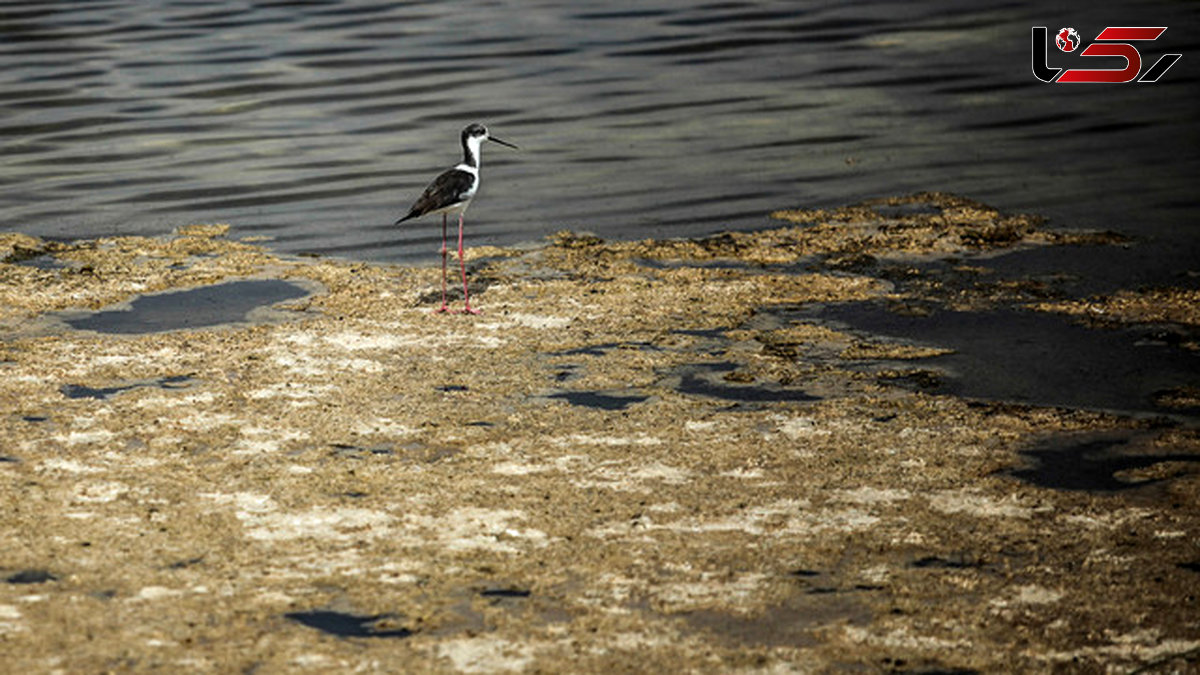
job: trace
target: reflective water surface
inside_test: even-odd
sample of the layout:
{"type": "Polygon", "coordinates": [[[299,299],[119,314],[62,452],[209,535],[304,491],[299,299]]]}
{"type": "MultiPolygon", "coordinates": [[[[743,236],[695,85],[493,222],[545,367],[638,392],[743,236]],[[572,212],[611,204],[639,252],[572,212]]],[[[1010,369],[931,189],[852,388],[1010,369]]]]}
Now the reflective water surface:
{"type": "MultiPolygon", "coordinates": [[[[162,233],[193,222],[230,222],[236,236],[267,236],[278,250],[433,264],[440,234],[429,219],[391,226],[434,174],[459,160],[458,132],[466,122],[482,121],[521,151],[490,145],[484,155],[484,187],[468,215],[468,244],[533,242],[558,229],[588,230],[613,238],[680,236],[769,226],[771,209],[826,205],[917,190],[953,190],[1013,210],[1037,210],[1058,224],[1116,229],[1140,236],[1147,246],[1113,264],[1083,265],[1096,273],[1146,280],[1175,280],[1196,261],[1197,77],[1200,4],[1091,2],[1072,11],[1035,2],[771,2],[651,0],[590,4],[563,2],[406,2],[313,0],[242,2],[164,0],[149,2],[26,2],[0,6],[0,228],[58,237],[162,233]],[[1157,43],[1140,46],[1147,64],[1167,50],[1185,55],[1156,85],[1045,85],[1030,75],[1030,28],[1076,27],[1086,41],[1107,25],[1165,25],[1171,27],[1157,43]]],[[[1081,65],[1050,46],[1052,65],[1081,65]]]]}

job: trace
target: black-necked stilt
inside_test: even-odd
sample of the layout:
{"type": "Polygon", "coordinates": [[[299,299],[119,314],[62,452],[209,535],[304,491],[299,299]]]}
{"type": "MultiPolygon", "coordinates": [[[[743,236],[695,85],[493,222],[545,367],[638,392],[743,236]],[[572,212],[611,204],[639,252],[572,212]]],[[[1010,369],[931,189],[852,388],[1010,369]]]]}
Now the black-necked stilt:
{"type": "Polygon", "coordinates": [[[408,214],[396,221],[395,225],[427,214],[443,214],[442,279],[442,305],[436,312],[450,312],[446,299],[447,257],[447,229],[446,218],[448,214],[457,214],[459,222],[458,247],[464,294],[466,313],[479,314],[469,304],[463,247],[463,214],[480,186],[480,174],[481,146],[483,141],[491,140],[516,150],[517,146],[490,135],[486,127],[480,124],[470,124],[462,130],[461,139],[464,155],[463,162],[439,175],[424,191],[412,206],[408,214]]]}

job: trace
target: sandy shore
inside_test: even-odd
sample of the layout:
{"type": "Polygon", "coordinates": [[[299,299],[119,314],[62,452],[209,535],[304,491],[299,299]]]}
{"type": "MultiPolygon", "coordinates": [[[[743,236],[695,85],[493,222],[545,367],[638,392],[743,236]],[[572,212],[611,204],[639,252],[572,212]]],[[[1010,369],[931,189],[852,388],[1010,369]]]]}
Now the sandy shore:
{"type": "MultiPolygon", "coordinates": [[[[1172,288],[1080,301],[1037,294],[1030,284],[975,284],[948,292],[938,280],[897,285],[906,261],[954,258],[986,278],[986,252],[1025,246],[1115,245],[1112,234],[1052,232],[1037,220],[945,195],[925,195],[824,212],[780,212],[781,229],[687,241],[616,243],[566,232],[538,251],[470,249],[472,296],[483,316],[435,315],[440,271],[317,259],[283,259],[214,225],[186,228],[170,238],[54,243],[13,234],[0,238],[0,380],[0,650],[10,672],[569,671],[830,672],[1186,671],[1200,666],[1200,433],[1171,419],[960,399],[913,386],[938,348],[878,340],[774,313],[770,309],[876,298],[902,308],[933,301],[957,307],[1011,306],[1136,323],[1148,312],[1195,329],[1194,293],[1172,288]],[[237,280],[270,279],[295,283],[299,296],[229,325],[119,336],[71,329],[63,322],[146,295],[237,280]]],[[[1180,389],[1178,406],[1196,405],[1196,393],[1180,389]]]]}

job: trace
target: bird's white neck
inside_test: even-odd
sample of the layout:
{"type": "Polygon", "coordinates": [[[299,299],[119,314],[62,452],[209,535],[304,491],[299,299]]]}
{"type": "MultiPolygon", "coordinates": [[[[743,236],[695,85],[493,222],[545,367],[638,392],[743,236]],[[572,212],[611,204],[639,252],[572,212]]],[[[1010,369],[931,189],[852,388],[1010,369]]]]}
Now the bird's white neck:
{"type": "Polygon", "coordinates": [[[464,142],[464,156],[463,165],[476,169],[480,168],[481,162],[481,147],[482,143],[486,138],[482,136],[468,136],[464,142]]]}

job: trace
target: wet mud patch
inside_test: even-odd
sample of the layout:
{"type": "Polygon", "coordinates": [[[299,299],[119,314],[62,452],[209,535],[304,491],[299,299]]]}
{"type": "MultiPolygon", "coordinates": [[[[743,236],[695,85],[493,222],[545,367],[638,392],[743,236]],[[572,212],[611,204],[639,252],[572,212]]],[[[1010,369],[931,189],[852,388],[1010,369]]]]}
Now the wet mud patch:
{"type": "Polygon", "coordinates": [[[844,595],[837,596],[822,594],[818,597],[811,594],[794,596],[761,612],[749,615],[719,610],[697,610],[680,615],[688,630],[701,632],[720,642],[737,647],[779,647],[802,648],[820,644],[820,633],[832,625],[868,625],[871,620],[871,612],[860,600],[844,595]]]}
{"type": "Polygon", "coordinates": [[[132,335],[179,330],[191,330],[221,325],[252,322],[259,320],[253,315],[281,302],[303,298],[311,294],[311,290],[292,282],[275,279],[235,281],[185,290],[140,296],[132,300],[127,307],[108,309],[85,315],[65,318],[65,323],[76,330],[94,331],[99,333],[132,335]]]}

